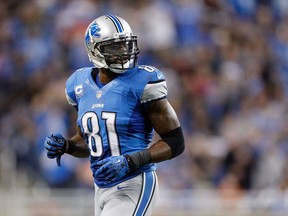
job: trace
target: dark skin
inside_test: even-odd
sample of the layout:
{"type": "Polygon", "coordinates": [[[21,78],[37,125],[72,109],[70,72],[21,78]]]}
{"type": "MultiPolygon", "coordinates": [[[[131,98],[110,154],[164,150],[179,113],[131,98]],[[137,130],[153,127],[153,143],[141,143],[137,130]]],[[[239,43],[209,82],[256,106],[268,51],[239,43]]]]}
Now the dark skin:
{"type": "MultiPolygon", "coordinates": [[[[154,129],[160,136],[176,128],[180,127],[180,123],[174,110],[167,99],[162,99],[150,103],[145,107],[151,124],[154,129]]],[[[151,146],[148,150],[151,156],[151,162],[155,163],[171,159],[172,155],[171,149],[167,143],[161,140],[159,140],[151,146]]],[[[77,127],[77,134],[70,139],[67,143],[74,142],[76,146],[75,151],[71,155],[78,157],[87,157],[90,155],[89,150],[86,144],[81,131],[79,127],[77,127]]],[[[108,83],[119,75],[114,73],[107,69],[101,68],[99,70],[99,74],[100,82],[104,84],[108,83]]]]}

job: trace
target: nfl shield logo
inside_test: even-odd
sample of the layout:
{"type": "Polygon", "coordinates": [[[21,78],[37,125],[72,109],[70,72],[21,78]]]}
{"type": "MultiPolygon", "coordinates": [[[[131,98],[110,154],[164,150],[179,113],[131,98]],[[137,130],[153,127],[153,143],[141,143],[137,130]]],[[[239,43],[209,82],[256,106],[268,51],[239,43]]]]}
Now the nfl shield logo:
{"type": "Polygon", "coordinates": [[[97,91],[96,96],[98,99],[102,96],[102,91],[97,91]]]}

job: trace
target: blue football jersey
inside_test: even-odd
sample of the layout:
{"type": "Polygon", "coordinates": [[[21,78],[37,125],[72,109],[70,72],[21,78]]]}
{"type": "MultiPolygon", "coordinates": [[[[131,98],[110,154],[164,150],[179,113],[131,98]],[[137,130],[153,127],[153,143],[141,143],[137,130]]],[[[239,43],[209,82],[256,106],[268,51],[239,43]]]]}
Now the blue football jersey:
{"type": "MultiPolygon", "coordinates": [[[[98,69],[89,67],[80,69],[74,72],[69,78],[66,83],[66,95],[69,103],[77,108],[78,112],[77,123],[85,137],[88,146],[90,151],[90,159],[91,163],[112,156],[116,156],[136,152],[148,148],[152,139],[153,130],[147,118],[147,114],[143,108],[143,104],[155,100],[167,97],[167,90],[165,78],[161,71],[151,66],[138,66],[123,73],[105,85],[102,85],[93,79],[92,72],[98,69]]],[[[130,173],[122,179],[112,184],[105,185],[105,187],[109,187],[131,178],[137,175],[141,172],[155,170],[155,164],[150,164],[140,168],[138,171],[130,173]]],[[[100,187],[104,187],[105,177],[94,176],[95,183],[100,187]]],[[[92,170],[94,174],[96,170],[92,170]]]]}

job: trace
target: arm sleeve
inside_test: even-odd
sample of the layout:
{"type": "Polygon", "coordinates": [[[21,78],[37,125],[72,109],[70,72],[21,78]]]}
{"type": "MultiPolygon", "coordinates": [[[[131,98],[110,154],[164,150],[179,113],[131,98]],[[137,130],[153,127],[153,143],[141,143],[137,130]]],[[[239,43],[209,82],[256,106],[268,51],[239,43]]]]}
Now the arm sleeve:
{"type": "Polygon", "coordinates": [[[73,106],[77,106],[77,102],[74,101],[76,101],[74,97],[73,98],[73,94],[69,93],[71,94],[68,93],[66,87],[65,90],[66,98],[69,104],[73,106]]]}
{"type": "Polygon", "coordinates": [[[66,98],[69,104],[75,107],[78,107],[78,102],[75,94],[74,87],[74,76],[72,75],[66,82],[66,86],[65,90],[66,98]]]}
{"type": "Polygon", "coordinates": [[[156,69],[151,75],[150,81],[147,83],[142,94],[141,101],[141,103],[146,103],[152,101],[158,100],[164,98],[166,98],[168,92],[166,82],[164,78],[164,76],[162,72],[156,69]]]}
{"type": "Polygon", "coordinates": [[[185,146],[184,137],[181,126],[177,128],[173,130],[168,132],[168,133],[160,135],[163,141],[167,143],[170,147],[172,152],[172,158],[173,158],[179,155],[184,152],[185,146]]]}

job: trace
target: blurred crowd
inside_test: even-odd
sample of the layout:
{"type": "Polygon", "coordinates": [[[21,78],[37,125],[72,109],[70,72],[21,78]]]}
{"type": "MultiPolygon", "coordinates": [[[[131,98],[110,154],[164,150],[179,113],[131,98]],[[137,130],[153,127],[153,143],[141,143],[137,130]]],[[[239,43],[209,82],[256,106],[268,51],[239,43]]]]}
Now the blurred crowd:
{"type": "Polygon", "coordinates": [[[46,158],[43,143],[46,135],[59,132],[68,138],[75,133],[76,110],[67,103],[64,91],[66,79],[78,68],[92,65],[88,60],[84,45],[84,32],[89,23],[95,18],[104,14],[114,14],[126,19],[137,36],[140,49],[139,64],[153,65],[164,72],[168,85],[168,96],[178,115],[185,133],[186,147],[184,154],[174,160],[158,164],[158,173],[161,187],[176,189],[211,188],[222,189],[228,188],[239,193],[248,190],[270,188],[285,190],[288,186],[288,84],[288,1],[282,0],[116,0],[49,0],[3,0],[0,4],[0,170],[0,187],[12,187],[16,185],[28,187],[40,186],[57,187],[93,187],[88,159],[76,159],[65,154],[62,159],[62,167],[58,168],[55,161],[46,158]]]}

